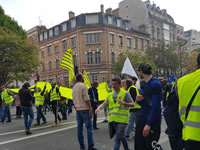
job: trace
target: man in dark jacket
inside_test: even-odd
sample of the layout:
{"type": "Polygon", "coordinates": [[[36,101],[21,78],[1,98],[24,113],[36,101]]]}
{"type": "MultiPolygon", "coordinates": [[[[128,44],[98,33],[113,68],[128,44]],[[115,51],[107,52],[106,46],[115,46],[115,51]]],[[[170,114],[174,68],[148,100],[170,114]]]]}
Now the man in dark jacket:
{"type": "Polygon", "coordinates": [[[88,93],[90,100],[93,111],[93,126],[94,130],[96,129],[100,129],[97,127],[97,122],[96,124],[97,120],[97,115],[95,113],[96,108],[97,110],[98,104],[98,90],[97,92],[98,82],[96,81],[94,81],[92,85],[92,89],[91,87],[88,91],[88,93]]]}
{"type": "Polygon", "coordinates": [[[21,105],[21,110],[23,111],[24,115],[25,132],[27,134],[32,134],[31,130],[30,130],[32,122],[33,122],[34,116],[32,106],[32,102],[33,98],[30,90],[29,89],[30,85],[27,81],[26,83],[24,83],[23,87],[19,90],[19,94],[21,105]],[[30,118],[30,119],[27,118],[31,117],[30,118]]]}

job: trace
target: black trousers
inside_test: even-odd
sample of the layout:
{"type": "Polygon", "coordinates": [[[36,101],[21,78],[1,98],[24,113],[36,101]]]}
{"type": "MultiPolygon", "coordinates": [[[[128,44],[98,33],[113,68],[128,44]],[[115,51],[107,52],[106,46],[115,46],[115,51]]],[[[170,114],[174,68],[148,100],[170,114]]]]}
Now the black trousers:
{"type": "Polygon", "coordinates": [[[188,140],[189,141],[185,141],[185,150],[200,150],[200,141],[196,141],[188,140]]]}
{"type": "Polygon", "coordinates": [[[147,117],[139,115],[136,125],[135,140],[135,150],[152,150],[152,141],[158,141],[160,137],[161,127],[161,117],[157,118],[153,125],[151,126],[151,130],[149,135],[146,137],[143,136],[143,130],[145,126],[147,121],[147,117]]]}
{"type": "Polygon", "coordinates": [[[20,106],[16,106],[16,117],[21,117],[22,113],[20,106]]]}
{"type": "Polygon", "coordinates": [[[55,100],[55,101],[50,102],[52,103],[52,108],[55,118],[55,122],[57,125],[57,120],[61,121],[61,119],[58,113],[60,104],[59,103],[59,102],[55,100]]]}
{"type": "Polygon", "coordinates": [[[96,111],[97,107],[93,107],[93,128],[97,128],[97,115],[95,113],[95,109],[96,111]]]}

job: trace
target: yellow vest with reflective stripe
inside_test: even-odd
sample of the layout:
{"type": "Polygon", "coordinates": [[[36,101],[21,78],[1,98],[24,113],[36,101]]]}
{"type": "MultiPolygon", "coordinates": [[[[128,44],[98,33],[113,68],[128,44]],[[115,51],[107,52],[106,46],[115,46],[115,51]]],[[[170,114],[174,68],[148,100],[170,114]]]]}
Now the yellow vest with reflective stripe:
{"type": "Polygon", "coordinates": [[[189,140],[200,141],[200,98],[200,92],[199,90],[192,104],[188,114],[187,120],[185,120],[186,108],[188,106],[189,102],[200,84],[200,69],[198,69],[198,70],[194,72],[179,79],[177,83],[178,90],[179,104],[179,112],[183,126],[183,130],[182,132],[183,136],[183,140],[189,140]]]}
{"type": "MultiPolygon", "coordinates": [[[[129,93],[131,88],[135,88],[136,90],[136,95],[139,96],[140,95],[138,89],[133,85],[128,88],[128,91],[129,93]]],[[[140,109],[142,107],[138,104],[137,103],[137,102],[134,103],[137,104],[133,107],[130,107],[130,109],[140,109]]]]}
{"type": "Polygon", "coordinates": [[[118,101],[119,98],[123,101],[126,94],[126,91],[124,90],[120,90],[120,91],[117,97],[116,104],[114,101],[113,96],[113,92],[109,93],[108,98],[107,96],[108,100],[109,112],[110,116],[109,117],[109,122],[125,123],[128,124],[129,118],[129,108],[119,104],[118,101]]]}
{"type": "Polygon", "coordinates": [[[9,104],[14,100],[12,96],[8,94],[8,92],[6,88],[1,94],[2,100],[3,102],[4,100],[5,104],[9,104]]]}
{"type": "Polygon", "coordinates": [[[38,93],[34,93],[35,100],[35,104],[38,105],[43,105],[44,103],[45,97],[41,95],[41,92],[36,92],[38,93]]]}
{"type": "Polygon", "coordinates": [[[52,91],[51,89],[50,96],[50,101],[60,100],[59,92],[58,94],[56,91],[56,89],[57,85],[52,91]]]}

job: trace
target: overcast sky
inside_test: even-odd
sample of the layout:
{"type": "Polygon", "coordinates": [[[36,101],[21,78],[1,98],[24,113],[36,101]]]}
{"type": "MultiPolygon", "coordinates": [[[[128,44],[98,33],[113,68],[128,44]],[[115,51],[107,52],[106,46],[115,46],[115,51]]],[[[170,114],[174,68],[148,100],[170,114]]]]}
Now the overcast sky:
{"type": "MultiPolygon", "coordinates": [[[[68,20],[68,11],[74,11],[76,16],[82,13],[100,12],[100,6],[103,2],[105,10],[110,7],[114,9],[118,7],[118,3],[123,0],[0,0],[0,4],[3,8],[6,14],[10,16],[16,20],[25,30],[27,30],[39,24],[39,20],[41,20],[43,25],[49,28],[64,21],[68,20]]],[[[185,30],[194,29],[200,31],[200,23],[199,14],[200,0],[154,0],[154,3],[162,9],[167,9],[167,11],[174,19],[177,24],[184,26],[185,30]]]]}

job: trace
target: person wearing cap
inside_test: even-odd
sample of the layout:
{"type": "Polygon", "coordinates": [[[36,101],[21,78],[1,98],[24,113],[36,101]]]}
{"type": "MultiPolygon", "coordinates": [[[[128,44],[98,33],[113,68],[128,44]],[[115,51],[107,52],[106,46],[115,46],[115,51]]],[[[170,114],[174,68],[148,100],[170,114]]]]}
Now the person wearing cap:
{"type": "Polygon", "coordinates": [[[52,80],[54,81],[51,81],[51,84],[52,88],[49,93],[50,101],[52,105],[52,109],[55,117],[55,123],[52,125],[55,126],[60,125],[61,121],[61,119],[58,113],[59,108],[60,104],[59,102],[60,100],[60,95],[59,88],[56,84],[56,81],[52,80]],[[59,123],[58,121],[59,119],[59,123]]]}
{"type": "Polygon", "coordinates": [[[135,150],[148,150],[152,149],[152,145],[155,145],[152,143],[158,142],[159,138],[160,138],[161,126],[161,107],[162,93],[162,89],[161,84],[159,80],[152,76],[152,68],[150,64],[146,63],[141,63],[138,69],[140,78],[145,80],[145,82],[143,86],[143,94],[136,97],[137,103],[142,106],[141,107],[136,125],[135,140],[135,150]]]}
{"type": "Polygon", "coordinates": [[[32,131],[30,130],[34,117],[32,106],[32,104],[33,98],[30,90],[29,89],[30,85],[27,81],[26,84],[25,82],[23,86],[19,91],[19,96],[21,105],[21,109],[24,115],[25,132],[28,136],[28,134],[32,134],[32,131]]]}

